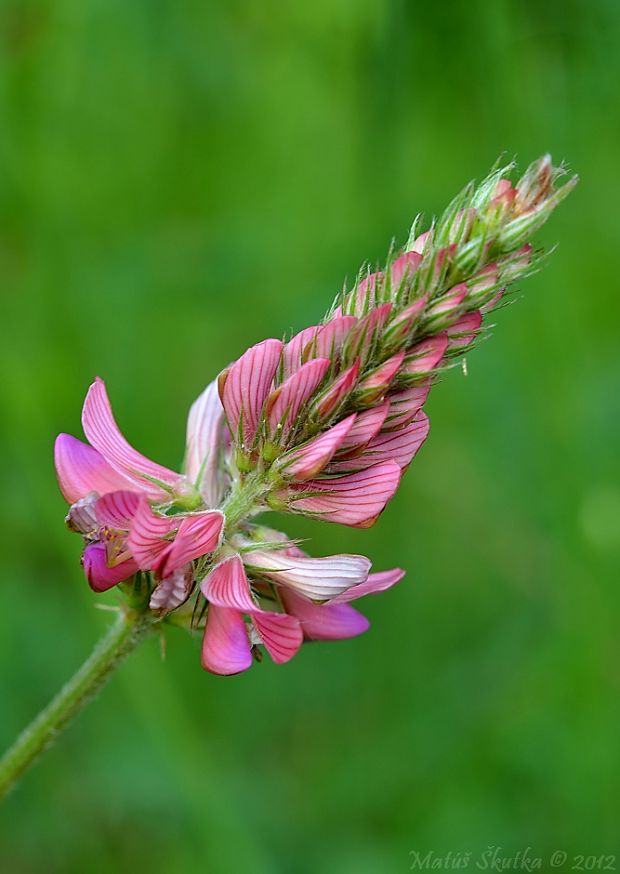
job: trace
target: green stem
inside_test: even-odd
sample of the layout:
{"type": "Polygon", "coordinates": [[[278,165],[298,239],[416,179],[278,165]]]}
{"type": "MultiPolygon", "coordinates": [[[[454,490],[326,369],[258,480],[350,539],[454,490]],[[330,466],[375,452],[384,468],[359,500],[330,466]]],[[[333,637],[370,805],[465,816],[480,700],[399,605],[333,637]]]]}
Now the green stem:
{"type": "Polygon", "coordinates": [[[123,660],[154,627],[153,615],[142,611],[121,609],[115,622],[99,642],[88,659],[48,705],[19,736],[0,761],[0,799],[6,796],[20,777],[35,761],[42,752],[96,694],[123,660]]]}

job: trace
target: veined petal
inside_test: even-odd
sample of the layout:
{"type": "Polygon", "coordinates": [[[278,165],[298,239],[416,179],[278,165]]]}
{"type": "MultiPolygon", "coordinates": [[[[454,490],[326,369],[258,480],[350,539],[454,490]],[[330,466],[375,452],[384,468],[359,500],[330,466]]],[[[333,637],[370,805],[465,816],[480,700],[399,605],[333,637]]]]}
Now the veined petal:
{"type": "Polygon", "coordinates": [[[192,578],[191,567],[177,568],[171,575],[160,581],[151,594],[149,605],[150,609],[167,613],[184,603],[188,598],[192,588],[192,578]]]}
{"type": "Polygon", "coordinates": [[[97,542],[86,546],[82,558],[83,569],[90,586],[95,592],[103,592],[134,575],[138,570],[138,564],[132,559],[123,562],[112,567],[108,567],[105,544],[97,542]]]}
{"type": "Polygon", "coordinates": [[[368,619],[348,604],[332,602],[318,605],[307,599],[291,591],[285,591],[282,596],[283,602],[287,611],[298,619],[305,637],[312,640],[331,640],[344,639],[362,634],[368,629],[370,624],[368,619]]]}
{"type": "Polygon", "coordinates": [[[198,558],[214,551],[219,545],[224,523],[224,515],[218,510],[209,510],[181,517],[177,517],[178,530],[174,540],[166,551],[161,553],[153,567],[158,577],[165,578],[181,567],[198,558]]]}
{"type": "Polygon", "coordinates": [[[350,331],[346,338],[345,349],[346,356],[350,361],[354,356],[358,356],[364,361],[376,337],[382,330],[389,317],[392,307],[392,303],[385,303],[375,307],[364,317],[360,319],[354,329],[350,331]]]}
{"type": "Polygon", "coordinates": [[[327,521],[344,524],[354,527],[370,527],[397,490],[402,471],[397,463],[391,461],[377,464],[363,471],[344,476],[315,480],[293,488],[316,493],[309,496],[297,498],[289,497],[291,511],[320,517],[327,521]]]}
{"type": "Polygon", "coordinates": [[[286,380],[300,368],[302,364],[302,354],[304,350],[316,335],[321,326],[311,326],[304,329],[292,338],[283,348],[282,356],[284,379],[286,380]]]}
{"type": "Polygon", "coordinates": [[[295,617],[283,613],[261,612],[252,614],[252,622],[271,658],[277,664],[287,663],[298,651],[303,641],[303,634],[300,623],[295,617]]]}
{"type": "Polygon", "coordinates": [[[302,555],[287,555],[275,550],[258,550],[244,554],[243,561],[280,586],[290,588],[314,600],[328,600],[367,579],[371,564],[370,559],[360,555],[341,554],[320,558],[314,558],[302,555]]]}
{"type": "Polygon", "coordinates": [[[417,252],[412,251],[404,253],[394,260],[390,266],[390,277],[392,293],[397,292],[404,280],[410,280],[417,269],[422,260],[422,256],[417,252]]]}
{"type": "Polygon", "coordinates": [[[239,555],[235,554],[216,565],[201,584],[201,591],[210,604],[214,604],[220,607],[233,608],[242,612],[252,612],[260,610],[252,596],[244,565],[239,555]]]}
{"type": "Polygon", "coordinates": [[[388,389],[392,381],[397,374],[403,362],[405,356],[405,352],[401,351],[388,359],[365,378],[358,386],[356,390],[356,396],[363,404],[367,406],[376,401],[383,396],[388,389]]]}
{"type": "Polygon", "coordinates": [[[367,580],[335,597],[329,604],[342,604],[370,594],[376,594],[384,591],[390,588],[401,580],[405,576],[405,571],[399,568],[389,570],[368,575],[367,580]]]}
{"type": "Polygon", "coordinates": [[[188,417],[187,428],[185,472],[189,480],[197,486],[200,493],[208,506],[215,507],[220,502],[226,484],[225,477],[220,465],[222,451],[224,444],[224,411],[218,392],[217,379],[205,389],[192,406],[188,417]]]}
{"type": "Polygon", "coordinates": [[[143,498],[132,520],[127,542],[132,554],[142,570],[153,569],[161,558],[163,553],[171,548],[171,541],[167,538],[179,527],[180,521],[179,516],[164,517],[153,512],[147,501],[143,498]]]}
{"type": "Polygon", "coordinates": [[[381,429],[386,418],[390,404],[387,400],[382,403],[364,412],[358,414],[355,421],[342,442],[338,451],[337,455],[341,455],[364,447],[381,429]]]}
{"type": "Polygon", "coordinates": [[[310,479],[318,474],[324,468],[341,445],[355,422],[356,414],[352,414],[319,436],[281,456],[275,464],[285,478],[300,481],[310,479]]]}
{"type": "Polygon", "coordinates": [[[329,468],[330,473],[341,473],[354,470],[361,470],[382,461],[395,461],[402,470],[406,469],[428,435],[429,427],[429,420],[425,413],[421,411],[416,414],[411,423],[399,429],[380,433],[372,439],[362,453],[352,458],[333,462],[329,468]]]}
{"type": "Polygon", "coordinates": [[[120,489],[135,488],[134,484],[110,465],[100,452],[83,442],[67,434],[59,434],[55,441],[54,458],[57,477],[60,489],[65,499],[72,504],[92,492],[102,494],[120,489]]]}
{"type": "Polygon", "coordinates": [[[339,316],[321,325],[315,335],[305,348],[302,355],[311,358],[326,358],[332,361],[339,356],[343,343],[359,320],[354,316],[339,316]]]}
{"type": "Polygon", "coordinates": [[[97,500],[94,508],[96,519],[100,526],[121,530],[129,530],[130,524],[137,510],[141,500],[141,496],[135,492],[124,490],[107,493],[97,500]]]}
{"type": "Polygon", "coordinates": [[[448,348],[452,350],[461,348],[469,345],[475,338],[482,324],[482,315],[480,310],[475,310],[464,315],[448,329],[449,344],[448,348]]]}
{"type": "Polygon", "coordinates": [[[283,348],[282,342],[274,339],[268,339],[248,349],[227,371],[220,385],[221,398],[232,434],[235,440],[239,431],[239,424],[242,418],[242,439],[247,447],[252,444],[257,431],[263,406],[279,364],[283,348]]]}
{"type": "Polygon", "coordinates": [[[395,429],[408,424],[418,413],[426,401],[433,381],[429,379],[408,389],[388,395],[389,411],[385,420],[384,430],[395,429]]]}
{"type": "Polygon", "coordinates": [[[413,376],[430,372],[439,364],[447,348],[448,342],[448,334],[442,333],[423,341],[413,348],[407,356],[402,369],[402,374],[413,376]]]}
{"type": "Polygon", "coordinates": [[[315,391],[323,379],[330,365],[329,359],[323,358],[316,358],[304,364],[269,396],[266,406],[266,412],[272,434],[280,424],[282,429],[277,435],[276,439],[285,441],[292,425],[296,420],[302,407],[315,391]]]}
{"type": "Polygon", "coordinates": [[[145,476],[157,479],[172,487],[180,480],[180,475],[148,459],[132,447],[122,435],[114,418],[103,380],[98,377],[88,390],[83,409],[82,422],[84,431],[91,445],[99,451],[110,464],[133,482],[135,487],[155,498],[161,498],[166,492],[144,478],[145,476]]]}
{"type": "Polygon", "coordinates": [[[314,403],[312,408],[320,418],[329,418],[352,390],[356,382],[359,372],[361,364],[360,359],[357,359],[351,367],[346,370],[326,389],[323,392],[314,403]]]}
{"type": "Polygon", "coordinates": [[[242,614],[237,610],[218,606],[212,603],[209,607],[202,647],[202,664],[205,669],[215,674],[224,675],[238,674],[252,666],[252,653],[246,626],[242,614]]]}

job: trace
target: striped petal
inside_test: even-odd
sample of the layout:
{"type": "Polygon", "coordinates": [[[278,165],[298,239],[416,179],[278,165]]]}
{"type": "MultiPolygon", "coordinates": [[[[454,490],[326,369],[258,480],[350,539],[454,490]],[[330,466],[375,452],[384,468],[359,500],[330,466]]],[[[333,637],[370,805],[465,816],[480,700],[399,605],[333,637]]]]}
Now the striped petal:
{"type": "Polygon", "coordinates": [[[82,558],[83,569],[90,586],[95,592],[103,592],[134,575],[138,570],[138,564],[132,559],[128,560],[110,567],[108,567],[105,544],[97,542],[89,545],[85,548],[82,558]]]}
{"type": "Polygon", "coordinates": [[[210,510],[181,517],[180,524],[177,517],[178,530],[173,542],[168,544],[168,549],[160,554],[153,568],[159,578],[165,578],[181,567],[198,558],[213,552],[219,545],[224,523],[224,516],[219,510],[210,510]]]}
{"type": "Polygon", "coordinates": [[[281,456],[275,464],[285,478],[302,481],[310,479],[318,474],[327,464],[342,444],[354,423],[356,418],[356,414],[352,414],[319,436],[301,446],[281,456]]]}
{"type": "Polygon", "coordinates": [[[429,420],[425,413],[420,411],[414,418],[411,423],[399,429],[380,433],[371,441],[360,455],[332,463],[329,468],[330,473],[342,473],[354,470],[361,470],[379,462],[388,461],[395,461],[402,470],[406,469],[425,440],[429,431],[429,420]]]}
{"type": "Polygon", "coordinates": [[[57,478],[60,489],[67,502],[72,504],[85,497],[92,492],[102,495],[112,491],[134,487],[131,481],[120,473],[107,462],[101,453],[87,444],[67,434],[60,434],[55,440],[54,457],[57,478]]]}
{"type": "Polygon", "coordinates": [[[252,664],[252,653],[245,622],[241,613],[237,610],[210,604],[208,611],[206,624],[202,647],[202,664],[204,668],[212,673],[222,675],[233,675],[248,669],[252,664]]]}
{"type": "Polygon", "coordinates": [[[307,599],[293,592],[287,591],[282,596],[283,602],[288,612],[296,617],[300,623],[305,638],[312,640],[333,640],[350,638],[361,634],[368,630],[370,624],[368,619],[348,604],[340,603],[336,604],[332,602],[318,605],[307,599]]]}
{"type": "Polygon", "coordinates": [[[426,401],[433,381],[429,379],[408,389],[388,395],[389,409],[384,426],[385,430],[398,428],[408,424],[418,413],[426,401]]]}
{"type": "Polygon", "coordinates": [[[337,454],[340,455],[362,448],[380,431],[386,418],[390,404],[386,401],[362,413],[358,414],[356,419],[348,433],[345,437],[341,444],[337,454]]]}
{"type": "Polygon", "coordinates": [[[399,465],[392,461],[374,465],[366,470],[344,476],[311,481],[297,488],[315,493],[298,499],[289,498],[291,511],[316,516],[328,521],[356,527],[370,527],[397,490],[401,474],[399,465]]]}
{"type": "Polygon", "coordinates": [[[252,614],[252,622],[262,642],[275,664],[282,664],[288,662],[298,651],[303,641],[303,634],[300,623],[295,617],[283,613],[261,612],[252,614]]]}
{"type": "Polygon", "coordinates": [[[123,490],[108,493],[97,500],[94,508],[96,519],[100,526],[121,530],[129,530],[130,524],[137,511],[141,500],[140,495],[135,492],[123,490]]]}
{"type": "Polygon", "coordinates": [[[314,393],[324,377],[330,365],[330,361],[325,358],[317,358],[304,364],[277,389],[270,396],[267,401],[266,410],[270,427],[273,434],[280,425],[281,429],[276,436],[279,441],[284,442],[302,407],[314,393]]]}
{"type": "Polygon", "coordinates": [[[290,588],[313,600],[328,600],[367,579],[371,564],[370,560],[364,556],[345,554],[335,555],[322,558],[314,558],[303,555],[287,555],[274,550],[257,550],[245,554],[243,558],[245,563],[280,586],[290,588]]]}
{"type": "Polygon", "coordinates": [[[218,392],[217,381],[213,381],[196,400],[190,409],[187,426],[185,472],[188,479],[196,485],[206,504],[211,507],[218,506],[226,486],[226,478],[221,468],[221,455],[224,444],[224,411],[218,392]]]}
{"type": "Polygon", "coordinates": [[[149,477],[162,481],[172,488],[180,480],[179,474],[150,460],[135,450],[124,438],[114,418],[103,380],[98,377],[88,390],[83,409],[82,422],[84,431],[89,441],[104,457],[109,464],[132,481],[137,488],[156,499],[166,495],[165,491],[143,478],[149,477]]]}
{"type": "Polygon", "coordinates": [[[221,607],[233,608],[242,612],[253,612],[260,609],[254,600],[252,596],[244,565],[239,555],[235,554],[216,565],[201,584],[201,591],[208,601],[221,607]]]}
{"type": "Polygon", "coordinates": [[[164,552],[170,548],[171,542],[168,538],[179,527],[180,521],[178,516],[166,517],[153,513],[147,501],[143,499],[140,504],[136,513],[132,520],[127,542],[132,554],[142,570],[148,570],[153,569],[161,559],[164,552]]]}
{"type": "Polygon", "coordinates": [[[385,303],[374,308],[363,318],[359,320],[354,330],[351,331],[346,339],[346,355],[349,361],[355,356],[360,356],[364,361],[377,336],[382,330],[390,315],[392,308],[392,303],[385,303]]]}
{"type": "Polygon", "coordinates": [[[191,572],[191,568],[186,567],[175,570],[173,574],[162,580],[159,583],[152,592],[149,604],[150,609],[167,613],[183,604],[188,598],[192,588],[193,576],[191,572]]]}
{"type": "Polygon", "coordinates": [[[261,417],[262,409],[280,361],[283,345],[280,340],[268,339],[248,349],[225,373],[220,383],[220,395],[232,434],[236,439],[241,423],[241,436],[245,446],[249,447],[253,443],[261,417]]]}
{"type": "Polygon", "coordinates": [[[321,326],[311,326],[304,329],[296,335],[284,346],[282,354],[283,372],[283,378],[286,380],[300,368],[302,364],[302,355],[304,350],[316,335],[321,326]]]}
{"type": "Polygon", "coordinates": [[[448,329],[449,344],[448,349],[453,350],[463,348],[473,342],[482,324],[482,315],[480,310],[475,310],[464,315],[448,329]]]}
{"type": "Polygon", "coordinates": [[[352,366],[343,372],[317,399],[312,408],[318,417],[326,419],[330,417],[351,392],[356,382],[359,372],[361,364],[360,359],[357,359],[352,366]]]}
{"type": "Polygon", "coordinates": [[[422,260],[422,256],[417,252],[410,251],[404,253],[394,260],[390,266],[390,273],[391,289],[393,293],[397,292],[404,281],[410,281],[422,260]]]}
{"type": "Polygon", "coordinates": [[[370,594],[376,594],[384,591],[390,588],[401,580],[405,576],[405,571],[399,568],[389,570],[368,575],[367,580],[351,588],[334,598],[330,603],[336,605],[351,601],[370,594]]]}
{"type": "Polygon", "coordinates": [[[353,316],[339,316],[320,326],[315,336],[305,349],[302,355],[313,358],[327,358],[332,362],[339,357],[344,341],[358,322],[357,318],[353,316]]]}
{"type": "Polygon", "coordinates": [[[405,360],[401,373],[404,376],[413,376],[422,375],[431,372],[440,362],[447,348],[448,342],[447,334],[442,333],[423,341],[412,349],[405,360]]]}

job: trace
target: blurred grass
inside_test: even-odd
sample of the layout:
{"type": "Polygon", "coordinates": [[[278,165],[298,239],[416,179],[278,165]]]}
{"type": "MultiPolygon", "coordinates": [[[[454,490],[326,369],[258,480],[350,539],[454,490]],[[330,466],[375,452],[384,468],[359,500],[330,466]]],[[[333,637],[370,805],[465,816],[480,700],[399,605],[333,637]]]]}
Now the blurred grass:
{"type": "Polygon", "coordinates": [[[142,650],[27,778],[0,814],[1,871],[10,874],[91,874],[140,868],[153,872],[368,872],[408,870],[410,849],[480,853],[488,846],[590,854],[617,852],[620,809],[618,599],[620,532],[617,258],[619,7],[611,1],[425,3],[374,0],[271,4],[76,0],[5,0],[0,6],[0,203],[3,541],[0,628],[0,744],[4,746],[79,663],[108,620],[85,585],[78,564],[79,543],[65,532],[51,461],[52,440],[61,429],[80,434],[78,412],[93,375],[105,376],[123,430],[147,454],[172,466],[182,457],[185,411],[206,382],[250,343],[314,322],[362,260],[382,258],[394,233],[402,241],[415,211],[436,212],[471,176],[482,176],[502,151],[525,162],[548,150],[580,173],[583,181],[541,238],[561,245],[544,271],[526,283],[524,298],[498,315],[496,335],[470,358],[468,379],[456,371],[432,394],[432,435],[392,505],[373,530],[358,532],[294,520],[289,531],[314,538],[313,551],[363,551],[380,567],[402,565],[409,575],[398,589],[363,605],[374,626],[363,639],[307,648],[286,668],[264,663],[238,679],[219,680],[200,671],[197,644],[171,631],[163,664],[155,641],[142,650]]]}

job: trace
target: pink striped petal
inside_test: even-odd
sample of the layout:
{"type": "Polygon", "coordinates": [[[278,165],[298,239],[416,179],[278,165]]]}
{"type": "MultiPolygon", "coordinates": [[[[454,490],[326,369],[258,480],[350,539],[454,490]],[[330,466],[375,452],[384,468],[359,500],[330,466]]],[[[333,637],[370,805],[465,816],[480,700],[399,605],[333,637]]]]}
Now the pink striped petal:
{"type": "Polygon", "coordinates": [[[313,394],[323,379],[330,365],[329,359],[323,358],[317,358],[304,364],[277,389],[271,394],[266,403],[266,412],[272,433],[281,425],[281,430],[277,436],[279,440],[285,441],[292,425],[296,420],[302,407],[313,394]]]}
{"type": "Polygon", "coordinates": [[[436,368],[443,356],[447,348],[448,340],[447,334],[442,333],[423,341],[412,349],[405,360],[402,370],[402,374],[411,376],[428,373],[436,368]]]}
{"type": "Polygon", "coordinates": [[[370,594],[376,594],[384,591],[390,588],[401,580],[405,576],[405,571],[399,568],[389,570],[368,575],[367,580],[335,597],[329,604],[340,604],[351,601],[370,594]]]}
{"type": "Polygon", "coordinates": [[[482,315],[479,309],[464,315],[448,329],[449,343],[448,348],[452,350],[461,348],[469,345],[475,338],[482,324],[482,315]]]}
{"type": "Polygon", "coordinates": [[[468,286],[464,283],[460,283],[435,300],[429,308],[426,314],[427,320],[432,320],[439,317],[456,312],[468,293],[468,286]]]}
{"type": "Polygon", "coordinates": [[[357,386],[356,395],[363,403],[367,405],[381,397],[389,387],[392,381],[397,374],[404,360],[405,351],[396,354],[388,359],[376,369],[357,386]]]}
{"type": "Polygon", "coordinates": [[[246,448],[252,445],[260,422],[263,405],[266,399],[279,364],[283,348],[282,342],[274,339],[268,339],[248,349],[230,368],[225,374],[220,386],[221,397],[231,431],[236,440],[239,429],[239,423],[242,418],[242,439],[246,448]]]}
{"type": "Polygon", "coordinates": [[[298,555],[285,554],[279,551],[258,549],[244,555],[243,559],[245,563],[280,586],[289,588],[314,600],[328,600],[367,579],[371,564],[370,559],[360,555],[341,554],[320,558],[307,557],[302,553],[298,555]]]}
{"type": "Polygon", "coordinates": [[[151,570],[161,558],[163,553],[171,547],[171,541],[167,539],[180,524],[179,516],[165,517],[154,513],[146,500],[142,500],[132,521],[127,541],[130,550],[142,570],[151,570]]]}
{"type": "Polygon", "coordinates": [[[425,413],[420,411],[416,415],[411,423],[399,429],[380,433],[372,440],[361,454],[349,459],[340,460],[332,463],[329,468],[330,473],[344,473],[348,471],[361,470],[379,462],[388,461],[395,461],[401,469],[405,470],[411,462],[428,435],[429,427],[429,420],[425,413]]]}
{"type": "Polygon", "coordinates": [[[360,359],[357,359],[352,366],[345,371],[320,395],[313,408],[318,416],[325,419],[329,418],[351,392],[356,382],[359,372],[361,364],[360,359]]]}
{"type": "Polygon", "coordinates": [[[300,622],[303,633],[306,638],[312,640],[334,640],[350,638],[361,634],[368,630],[370,624],[368,619],[348,604],[330,603],[318,605],[299,595],[288,591],[282,594],[283,602],[288,613],[294,615],[300,622]]]}
{"type": "Polygon", "coordinates": [[[221,499],[226,486],[226,478],[221,469],[221,455],[224,445],[224,412],[219,396],[216,379],[203,392],[191,407],[187,424],[185,472],[189,480],[196,485],[206,504],[211,507],[217,506],[221,499]]]}
{"type": "Polygon", "coordinates": [[[426,248],[432,245],[433,231],[432,229],[425,232],[418,236],[409,247],[409,251],[424,255],[426,248]]]}
{"type": "Polygon", "coordinates": [[[347,301],[349,306],[355,294],[354,308],[355,314],[359,316],[365,315],[372,307],[376,306],[376,292],[378,283],[382,281],[383,277],[383,272],[376,272],[364,277],[358,284],[357,287],[348,297],[347,301]]]}
{"type": "Polygon", "coordinates": [[[132,482],[112,467],[97,450],[68,434],[59,434],[55,441],[54,458],[57,478],[62,495],[70,503],[74,503],[92,492],[103,494],[120,489],[134,488],[132,482]]]}
{"type": "Polygon", "coordinates": [[[252,596],[244,565],[239,555],[235,554],[216,565],[201,584],[201,591],[210,604],[215,604],[220,607],[233,608],[239,611],[249,613],[260,610],[252,596]]]}
{"type": "Polygon", "coordinates": [[[415,301],[399,313],[390,323],[382,336],[382,341],[390,348],[394,348],[404,343],[413,330],[427,304],[428,298],[426,295],[415,301]]]}
{"type": "Polygon", "coordinates": [[[183,604],[189,596],[192,590],[193,576],[190,566],[176,569],[172,575],[160,581],[151,594],[149,605],[150,609],[167,613],[183,604]]]}
{"type": "Polygon", "coordinates": [[[252,614],[252,622],[271,658],[277,664],[287,663],[298,651],[303,641],[303,633],[299,621],[294,617],[287,614],[282,614],[267,612],[261,612],[252,614]]]}
{"type": "Polygon", "coordinates": [[[126,440],[120,431],[113,415],[103,380],[97,378],[88,391],[83,408],[82,421],[84,431],[90,443],[102,454],[109,464],[128,478],[142,491],[155,499],[163,497],[167,493],[143,477],[147,476],[159,480],[172,487],[180,480],[179,474],[150,460],[135,450],[126,440]]]}
{"type": "Polygon", "coordinates": [[[153,566],[154,571],[159,578],[165,578],[181,567],[198,558],[213,552],[219,545],[224,523],[224,516],[219,510],[209,510],[182,517],[179,524],[177,516],[178,530],[173,542],[168,544],[169,548],[161,553],[153,566]]]}
{"type": "Polygon", "coordinates": [[[123,490],[109,493],[98,499],[95,505],[95,515],[99,525],[119,530],[129,530],[130,523],[136,513],[142,497],[136,492],[123,490]]]}
{"type": "Polygon", "coordinates": [[[389,410],[384,426],[385,430],[398,428],[408,424],[418,413],[426,401],[433,381],[429,379],[408,389],[388,395],[387,399],[389,410]]]}
{"type": "Polygon", "coordinates": [[[138,570],[138,565],[132,558],[111,567],[107,565],[106,549],[104,544],[98,542],[90,544],[85,548],[82,558],[83,569],[90,586],[95,592],[103,592],[134,575],[138,570]]]}
{"type": "Polygon", "coordinates": [[[372,344],[383,328],[388,319],[392,309],[392,303],[385,303],[372,309],[364,318],[360,319],[355,327],[346,339],[346,355],[349,360],[354,356],[359,356],[364,360],[368,354],[372,344]]]}
{"type": "Polygon", "coordinates": [[[391,289],[393,293],[398,291],[402,283],[411,279],[422,260],[422,256],[417,252],[412,251],[404,253],[394,260],[390,266],[390,273],[391,289]]]}
{"type": "Polygon", "coordinates": [[[276,463],[276,467],[288,479],[303,481],[316,476],[328,463],[335,453],[339,449],[354,423],[356,418],[356,414],[352,414],[322,434],[303,445],[281,456],[276,463]]]}
{"type": "Polygon", "coordinates": [[[202,664],[204,668],[212,673],[222,675],[233,675],[248,669],[252,664],[252,653],[245,622],[241,613],[237,610],[210,604],[208,611],[206,624],[202,647],[202,664]]]}
{"type": "Polygon", "coordinates": [[[304,350],[316,335],[321,326],[311,326],[306,328],[293,337],[289,342],[285,344],[282,354],[283,370],[283,377],[286,380],[300,368],[302,364],[302,354],[304,350]]]}
{"type": "Polygon", "coordinates": [[[387,400],[382,403],[368,410],[357,415],[355,422],[342,442],[338,451],[337,455],[341,456],[354,450],[358,450],[363,447],[381,430],[387,415],[390,404],[387,400]]]}
{"type": "Polygon", "coordinates": [[[378,464],[363,471],[348,475],[326,479],[315,480],[295,488],[320,493],[298,499],[290,498],[290,509],[294,512],[309,514],[320,517],[327,521],[344,524],[354,527],[370,527],[397,490],[401,474],[400,466],[392,461],[378,464]]]}
{"type": "Polygon", "coordinates": [[[302,357],[313,358],[326,358],[333,362],[338,358],[344,342],[358,321],[355,316],[339,316],[320,326],[315,336],[305,347],[302,357]]]}

